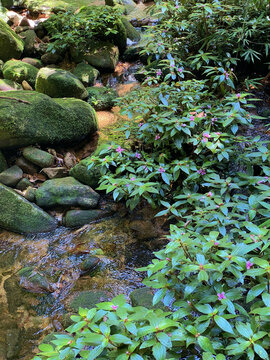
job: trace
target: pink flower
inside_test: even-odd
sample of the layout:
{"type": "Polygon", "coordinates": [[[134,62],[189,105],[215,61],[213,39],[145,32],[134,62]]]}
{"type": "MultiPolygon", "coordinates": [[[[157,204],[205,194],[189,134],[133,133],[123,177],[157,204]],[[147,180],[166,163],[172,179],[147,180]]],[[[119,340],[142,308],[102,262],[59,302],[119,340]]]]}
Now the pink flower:
{"type": "Polygon", "coordinates": [[[170,261],[170,258],[167,257],[166,260],[169,261],[170,261]]]}
{"type": "Polygon", "coordinates": [[[177,70],[180,74],[181,72],[182,74],[183,70],[182,68],[178,68],[177,70]]]}
{"type": "Polygon", "coordinates": [[[110,146],[109,145],[108,150],[111,150],[112,148],[112,146],[110,146]]]}
{"type": "Polygon", "coordinates": [[[156,140],[160,139],[160,135],[158,133],[155,138],[155,140],[156,140]]]}
{"type": "Polygon", "coordinates": [[[161,167],[157,170],[161,173],[164,173],[165,171],[166,170],[162,167],[161,167]]]}
{"type": "Polygon", "coordinates": [[[212,197],[213,195],[213,193],[211,191],[207,193],[207,197],[212,197]]]}
{"type": "Polygon", "coordinates": [[[205,170],[201,168],[202,169],[197,170],[197,172],[201,175],[205,175],[206,173],[206,171],[205,170]]]}
{"type": "Polygon", "coordinates": [[[176,5],[175,8],[178,9],[179,7],[179,5],[176,5]]]}
{"type": "Polygon", "coordinates": [[[118,306],[119,305],[113,305],[110,307],[114,310],[117,310],[118,306]]]}
{"type": "Polygon", "coordinates": [[[136,158],[140,159],[141,158],[141,154],[137,152],[136,151],[135,156],[136,158]]]}
{"type": "Polygon", "coordinates": [[[142,121],[141,124],[140,122],[138,126],[141,127],[144,123],[142,121]]]}
{"type": "Polygon", "coordinates": [[[195,120],[195,117],[194,116],[190,116],[190,120],[191,122],[195,120]]]}
{"type": "Polygon", "coordinates": [[[218,298],[221,302],[222,299],[226,299],[225,292],[220,292],[222,293],[217,293],[218,298]]]}
{"type": "Polygon", "coordinates": [[[207,133],[203,133],[203,142],[205,142],[205,144],[208,140],[208,138],[212,137],[208,134],[207,133]]]}
{"type": "Polygon", "coordinates": [[[135,181],[135,177],[133,177],[129,180],[134,181],[135,181]]]}
{"type": "Polygon", "coordinates": [[[248,261],[247,260],[246,265],[247,270],[249,270],[254,264],[252,262],[248,261]]]}
{"type": "Polygon", "coordinates": [[[159,68],[156,72],[156,75],[159,76],[163,73],[162,72],[159,68]]]}
{"type": "Polygon", "coordinates": [[[236,97],[239,99],[240,99],[241,95],[239,92],[237,95],[236,93],[236,97]]]}
{"type": "Polygon", "coordinates": [[[222,134],[220,132],[216,132],[216,135],[219,136],[222,134]]]}
{"type": "Polygon", "coordinates": [[[117,151],[120,155],[123,151],[126,151],[122,148],[121,147],[120,145],[116,150],[116,153],[117,151]]]}
{"type": "Polygon", "coordinates": [[[129,187],[130,185],[131,184],[126,184],[126,187],[129,187]]]}
{"type": "Polygon", "coordinates": [[[217,246],[219,245],[219,242],[214,242],[214,245],[217,246]]]}

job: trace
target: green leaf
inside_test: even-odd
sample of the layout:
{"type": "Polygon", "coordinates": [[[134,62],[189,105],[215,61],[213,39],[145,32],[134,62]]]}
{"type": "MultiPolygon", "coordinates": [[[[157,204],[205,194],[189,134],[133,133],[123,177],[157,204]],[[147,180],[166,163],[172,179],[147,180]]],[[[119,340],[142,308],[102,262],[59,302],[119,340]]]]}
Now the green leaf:
{"type": "Polygon", "coordinates": [[[261,358],[265,360],[268,360],[269,359],[268,354],[264,348],[260,345],[258,344],[254,344],[254,350],[260,357],[261,358]]]}
{"type": "Polygon", "coordinates": [[[160,343],[156,343],[158,344],[154,345],[153,350],[152,348],[154,358],[157,360],[165,360],[166,356],[166,347],[160,343]]]}
{"type": "Polygon", "coordinates": [[[87,358],[87,360],[91,360],[95,359],[101,354],[104,349],[104,347],[100,345],[100,346],[95,347],[93,350],[91,350],[87,358]]]}
{"type": "Polygon", "coordinates": [[[262,296],[263,301],[266,306],[266,307],[270,307],[270,294],[266,293],[263,293],[262,296]]]}
{"type": "Polygon", "coordinates": [[[222,330],[231,334],[234,334],[234,332],[230,324],[227,320],[220,316],[216,315],[215,317],[214,315],[214,319],[216,323],[220,328],[222,330]]]}
{"type": "Polygon", "coordinates": [[[132,344],[132,341],[127,337],[123,335],[119,334],[115,334],[115,335],[110,336],[110,340],[115,343],[120,344],[132,344]]]}
{"type": "Polygon", "coordinates": [[[210,341],[207,337],[201,336],[198,337],[198,342],[200,346],[202,349],[202,350],[213,353],[214,354],[215,352],[212,345],[210,341]]]}
{"type": "Polygon", "coordinates": [[[238,323],[237,322],[236,327],[237,331],[244,337],[248,339],[249,339],[253,336],[253,332],[250,326],[250,324],[238,323]]]}
{"type": "Polygon", "coordinates": [[[249,291],[247,295],[246,301],[247,303],[251,301],[262,293],[265,289],[266,285],[263,283],[261,284],[259,284],[255,286],[251,289],[249,291]]]}
{"type": "Polygon", "coordinates": [[[157,333],[156,338],[157,336],[157,338],[160,342],[163,345],[168,348],[171,348],[172,346],[171,340],[169,336],[167,334],[163,333],[157,333]]]}
{"type": "Polygon", "coordinates": [[[265,316],[270,316],[270,307],[266,307],[262,308],[258,308],[251,311],[251,313],[260,315],[265,316]]]}

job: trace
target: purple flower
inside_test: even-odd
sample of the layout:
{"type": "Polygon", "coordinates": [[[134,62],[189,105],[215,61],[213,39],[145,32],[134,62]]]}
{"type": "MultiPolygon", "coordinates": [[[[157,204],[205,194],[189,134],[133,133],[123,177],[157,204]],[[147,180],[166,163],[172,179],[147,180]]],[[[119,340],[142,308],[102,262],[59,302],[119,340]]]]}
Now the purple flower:
{"type": "Polygon", "coordinates": [[[140,122],[138,126],[141,127],[144,123],[142,121],[141,124],[140,122]]]}
{"type": "Polygon", "coordinates": [[[205,170],[201,168],[202,169],[197,170],[197,172],[201,175],[205,175],[206,173],[206,171],[205,170]]]}
{"type": "Polygon", "coordinates": [[[160,70],[159,68],[156,72],[156,75],[159,76],[162,74],[161,68],[160,70]]]}
{"type": "Polygon", "coordinates": [[[208,138],[212,137],[208,134],[207,133],[203,133],[203,142],[205,142],[205,144],[208,140],[208,138]]]}
{"type": "Polygon", "coordinates": [[[136,151],[135,156],[136,158],[140,159],[141,158],[141,154],[137,152],[136,151]]]}
{"type": "Polygon", "coordinates": [[[133,177],[129,180],[134,181],[136,180],[135,177],[133,177]]]}
{"type": "Polygon", "coordinates": [[[246,265],[247,270],[249,270],[254,264],[252,262],[248,261],[247,260],[246,265]]]}
{"type": "Polygon", "coordinates": [[[190,116],[190,120],[191,122],[195,120],[195,117],[194,116],[190,116]]]}
{"type": "Polygon", "coordinates": [[[120,155],[123,151],[126,151],[122,148],[121,147],[120,145],[116,150],[116,153],[117,151],[120,155]]]}
{"type": "Polygon", "coordinates": [[[161,173],[164,173],[165,171],[166,170],[162,167],[161,167],[157,170],[161,173]]]}
{"type": "Polygon", "coordinates": [[[126,184],[126,187],[129,187],[130,185],[131,184],[126,184]]]}
{"type": "Polygon", "coordinates": [[[222,299],[226,299],[225,292],[220,292],[222,293],[217,293],[218,298],[221,302],[222,299]]]}
{"type": "Polygon", "coordinates": [[[160,135],[158,133],[155,137],[155,141],[156,140],[160,139],[160,135]]]}
{"type": "Polygon", "coordinates": [[[111,150],[112,148],[112,146],[110,146],[109,145],[108,150],[111,150]]]}
{"type": "Polygon", "coordinates": [[[241,95],[239,92],[237,95],[236,93],[236,97],[239,99],[240,99],[241,95]]]}
{"type": "Polygon", "coordinates": [[[182,68],[178,68],[177,70],[180,74],[181,72],[182,74],[183,70],[182,68]]]}
{"type": "Polygon", "coordinates": [[[118,306],[119,305],[113,305],[110,307],[114,310],[117,310],[118,306]]]}

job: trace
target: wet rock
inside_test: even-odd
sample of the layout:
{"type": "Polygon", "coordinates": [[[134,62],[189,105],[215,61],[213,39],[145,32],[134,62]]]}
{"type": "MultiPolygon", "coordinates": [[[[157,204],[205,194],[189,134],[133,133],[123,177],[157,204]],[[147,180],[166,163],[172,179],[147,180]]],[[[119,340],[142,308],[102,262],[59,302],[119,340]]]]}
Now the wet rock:
{"type": "Polygon", "coordinates": [[[100,43],[95,46],[94,46],[84,55],[84,59],[91,65],[103,71],[108,71],[113,72],[118,62],[119,58],[119,51],[117,47],[109,43],[100,43]]]}
{"type": "Polygon", "coordinates": [[[91,273],[97,267],[100,262],[100,259],[94,256],[88,256],[80,265],[80,270],[81,270],[83,274],[91,273]]]}
{"type": "Polygon", "coordinates": [[[20,330],[15,328],[11,329],[7,329],[6,336],[6,342],[7,346],[6,353],[7,359],[12,359],[17,358],[18,354],[20,349],[19,344],[20,330]]]}
{"type": "Polygon", "coordinates": [[[32,233],[47,232],[51,231],[55,229],[57,225],[56,220],[50,216],[45,212],[33,204],[29,202],[23,197],[12,190],[5,186],[0,184],[0,227],[4,228],[4,229],[20,233],[32,233]]]}
{"type": "Polygon", "coordinates": [[[39,70],[36,81],[36,91],[50,96],[55,98],[66,97],[72,97],[81,99],[85,99],[88,95],[87,90],[78,78],[68,71],[57,69],[43,68],[39,70]]]}
{"type": "Polygon", "coordinates": [[[76,312],[78,311],[80,307],[82,308],[86,308],[90,309],[94,307],[97,303],[101,302],[108,301],[108,296],[106,292],[98,290],[91,290],[89,291],[82,291],[76,294],[71,301],[67,306],[68,310],[76,312]]]}
{"type": "Polygon", "coordinates": [[[28,18],[24,16],[21,20],[19,24],[19,26],[26,27],[24,26],[29,27],[31,26],[28,18]]]}
{"type": "Polygon", "coordinates": [[[4,64],[3,71],[4,78],[6,79],[15,81],[21,84],[23,80],[26,80],[30,85],[34,87],[36,78],[38,72],[37,68],[31,65],[21,61],[17,60],[9,60],[4,64]]]}
{"type": "Polygon", "coordinates": [[[118,97],[117,91],[113,89],[108,87],[88,87],[87,89],[89,98],[88,96],[87,102],[97,111],[104,110],[109,110],[115,105],[115,101],[118,97]]]}
{"type": "Polygon", "coordinates": [[[45,175],[46,174],[49,179],[63,178],[68,176],[68,170],[64,167],[56,167],[52,168],[43,168],[42,171],[45,175]]]}
{"type": "Polygon", "coordinates": [[[22,53],[24,48],[24,44],[22,40],[2,19],[0,19],[0,60],[7,61],[12,58],[19,59],[22,53]]]}
{"type": "Polygon", "coordinates": [[[99,71],[92,66],[83,62],[79,64],[78,64],[74,70],[73,73],[85,86],[90,86],[94,85],[99,75],[99,71]]]}
{"type": "Polygon", "coordinates": [[[109,216],[110,213],[106,211],[100,210],[71,210],[66,213],[66,214],[63,220],[63,224],[67,227],[72,228],[80,227],[102,218],[109,216]]]}
{"type": "Polygon", "coordinates": [[[67,152],[64,157],[64,162],[65,166],[69,169],[74,167],[76,165],[77,161],[76,157],[73,153],[69,152],[67,152]]]}
{"type": "Polygon", "coordinates": [[[24,195],[24,196],[27,200],[31,202],[35,202],[36,201],[36,197],[35,194],[37,189],[32,187],[28,187],[25,192],[24,195]]]}
{"type": "Polygon", "coordinates": [[[28,31],[21,32],[20,35],[22,38],[24,42],[24,53],[23,51],[24,56],[29,57],[34,56],[36,53],[35,45],[36,41],[36,34],[34,30],[26,30],[28,31]]]}
{"type": "Polygon", "coordinates": [[[26,178],[24,178],[20,180],[16,187],[19,190],[23,191],[27,189],[27,188],[32,186],[32,183],[26,178]]]}
{"type": "Polygon", "coordinates": [[[16,161],[16,165],[20,167],[23,171],[24,173],[28,174],[33,175],[38,172],[38,168],[33,164],[25,159],[25,158],[21,156],[16,161]]]}
{"type": "Polygon", "coordinates": [[[163,304],[162,303],[156,304],[154,307],[153,302],[153,294],[151,290],[149,288],[145,287],[144,288],[140,288],[133,291],[129,294],[131,300],[132,306],[141,306],[145,307],[149,309],[154,309],[158,308],[166,310],[163,304]]]}
{"type": "Polygon", "coordinates": [[[3,185],[12,186],[10,187],[16,186],[18,182],[22,179],[23,175],[23,171],[16,165],[15,165],[10,168],[7,169],[0,173],[0,183],[5,184],[3,185]]]}
{"type": "Polygon", "coordinates": [[[94,133],[97,129],[97,120],[95,112],[89,104],[77,99],[53,99],[43,94],[38,93],[34,91],[10,91],[6,92],[2,92],[0,100],[0,148],[17,147],[37,144],[42,145],[50,145],[62,143],[73,142],[80,140],[86,136],[94,133]]]}
{"type": "Polygon", "coordinates": [[[2,152],[0,150],[0,173],[1,173],[8,168],[8,166],[5,158],[2,152]]]}
{"type": "Polygon", "coordinates": [[[63,59],[62,56],[57,53],[53,53],[47,52],[41,56],[41,60],[43,64],[47,65],[51,65],[59,63],[63,59]]]}
{"type": "Polygon", "coordinates": [[[70,175],[78,180],[84,184],[88,185],[94,189],[99,186],[98,185],[99,179],[101,178],[101,174],[99,170],[100,169],[94,168],[88,169],[88,166],[90,162],[91,157],[88,157],[79,162],[75,167],[70,170],[70,175]]]}
{"type": "Polygon", "coordinates": [[[19,284],[18,279],[16,275],[12,275],[12,276],[5,280],[4,282],[4,286],[3,286],[6,293],[8,306],[8,312],[12,314],[16,312],[18,307],[20,307],[23,303],[23,291],[19,284]]]}
{"type": "Polygon", "coordinates": [[[26,57],[22,59],[22,63],[23,62],[27,63],[37,68],[38,69],[42,68],[43,66],[42,62],[41,61],[41,60],[34,58],[33,58],[26,57]]]}
{"type": "Polygon", "coordinates": [[[42,168],[52,166],[54,163],[54,156],[45,151],[39,149],[34,147],[28,147],[23,149],[23,155],[25,158],[25,159],[42,168]]]}
{"type": "Polygon", "coordinates": [[[7,91],[18,90],[22,90],[22,86],[16,82],[11,80],[4,79],[0,79],[0,91],[7,91]]]}
{"type": "Polygon", "coordinates": [[[149,220],[135,220],[130,223],[130,228],[135,231],[136,235],[136,237],[140,240],[146,240],[157,237],[159,234],[156,228],[153,223],[149,220]]]}
{"type": "Polygon", "coordinates": [[[49,208],[57,205],[72,206],[77,206],[85,208],[94,208],[97,206],[100,196],[90,187],[82,184],[71,176],[66,178],[48,180],[42,184],[40,188],[36,192],[36,199],[37,203],[40,207],[49,208]]]}
{"type": "Polygon", "coordinates": [[[26,290],[30,292],[36,293],[53,292],[55,291],[54,287],[50,283],[44,275],[44,274],[37,272],[34,267],[25,267],[18,272],[18,276],[20,277],[20,286],[26,290]]]}

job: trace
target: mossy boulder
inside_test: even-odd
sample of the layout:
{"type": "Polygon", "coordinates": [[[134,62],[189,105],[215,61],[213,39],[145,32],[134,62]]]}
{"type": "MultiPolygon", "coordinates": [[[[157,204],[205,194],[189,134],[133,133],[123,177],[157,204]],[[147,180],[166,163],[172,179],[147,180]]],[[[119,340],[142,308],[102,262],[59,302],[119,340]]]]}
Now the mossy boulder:
{"type": "Polygon", "coordinates": [[[109,110],[113,107],[118,96],[117,91],[109,87],[88,87],[87,89],[89,98],[88,96],[87,102],[96,110],[109,110]]]}
{"type": "Polygon", "coordinates": [[[90,86],[94,85],[96,81],[99,74],[99,71],[90,65],[83,62],[77,65],[73,72],[73,76],[74,75],[86,86],[90,86]]]}
{"type": "Polygon", "coordinates": [[[32,65],[29,64],[18,60],[9,60],[4,64],[3,69],[3,74],[4,78],[10,80],[15,81],[21,84],[24,80],[28,82],[33,88],[35,85],[36,78],[38,73],[38,69],[32,65]]]}
{"type": "Polygon", "coordinates": [[[11,80],[4,79],[0,79],[0,91],[7,91],[18,90],[22,90],[22,86],[16,82],[11,80]]]}
{"type": "Polygon", "coordinates": [[[74,75],[71,72],[59,69],[43,68],[38,71],[36,82],[36,91],[47,95],[54,98],[67,97],[72,97],[82,99],[86,98],[88,95],[86,89],[79,79],[74,75]]]}
{"type": "Polygon", "coordinates": [[[88,103],[74,98],[66,99],[52,99],[46,95],[31,91],[10,91],[6,92],[1,92],[0,105],[0,148],[18,147],[37,144],[42,145],[52,145],[62,143],[69,143],[77,141],[97,131],[97,118],[94,110],[88,103]]]}
{"type": "Polygon", "coordinates": [[[139,288],[133,291],[129,294],[131,300],[132,306],[136,307],[137,306],[141,306],[145,307],[149,309],[157,309],[157,308],[161,309],[165,311],[168,309],[161,303],[154,305],[153,304],[153,295],[152,290],[146,287],[142,287],[144,288],[139,288]]]}
{"type": "Polygon", "coordinates": [[[35,32],[35,31],[30,29],[20,33],[20,35],[22,38],[24,42],[24,56],[34,56],[36,53],[35,45],[37,36],[35,32]]]}
{"type": "Polygon", "coordinates": [[[99,194],[94,191],[91,187],[82,184],[78,181],[72,177],[67,177],[65,178],[53,179],[45,181],[38,189],[36,192],[36,201],[38,206],[45,208],[49,208],[53,207],[57,205],[70,206],[77,206],[85,208],[94,208],[97,206],[100,196],[99,194]]]}
{"type": "Polygon", "coordinates": [[[121,20],[122,22],[125,27],[127,35],[127,39],[128,38],[133,41],[139,41],[141,37],[141,35],[140,34],[130,22],[128,19],[123,16],[122,15],[121,20]]]}
{"type": "Polygon", "coordinates": [[[11,59],[12,58],[18,59],[22,55],[24,48],[24,43],[20,37],[5,23],[5,21],[0,18],[0,60],[7,61],[11,59]]]}
{"type": "Polygon", "coordinates": [[[82,291],[75,294],[70,302],[68,302],[67,307],[69,311],[77,312],[81,306],[81,308],[86,308],[90,309],[94,307],[97,303],[101,302],[108,301],[108,296],[106,292],[99,290],[92,290],[88,291],[82,291]]]}
{"type": "Polygon", "coordinates": [[[23,175],[23,171],[16,165],[13,166],[7,169],[0,173],[0,183],[4,184],[5,185],[13,187],[17,185],[18,182],[22,179],[23,175]]]}
{"type": "Polygon", "coordinates": [[[63,220],[63,224],[67,227],[72,228],[82,227],[84,225],[100,219],[110,215],[110,213],[109,212],[97,209],[94,209],[90,210],[71,210],[67,212],[63,220]]]}
{"type": "Polygon", "coordinates": [[[56,220],[49,215],[38,207],[28,201],[23,197],[11,189],[0,183],[0,227],[7,230],[20,233],[34,233],[47,232],[51,231],[56,228],[57,225],[56,220]]]}
{"type": "Polygon", "coordinates": [[[23,150],[23,154],[24,158],[32,163],[41,167],[42,168],[52,166],[54,163],[54,156],[47,152],[34,147],[28,147],[23,150]]]}
{"type": "Polygon", "coordinates": [[[119,51],[118,47],[113,45],[109,43],[97,43],[91,47],[84,55],[84,59],[91,65],[103,71],[106,71],[113,72],[118,62],[119,58],[119,51]]]}
{"type": "Polygon", "coordinates": [[[88,185],[92,188],[94,189],[99,186],[98,185],[99,181],[101,177],[101,174],[98,168],[94,168],[88,169],[88,165],[90,164],[91,158],[92,157],[89,157],[82,160],[74,167],[70,170],[70,175],[78,180],[82,183],[88,185]]]}

